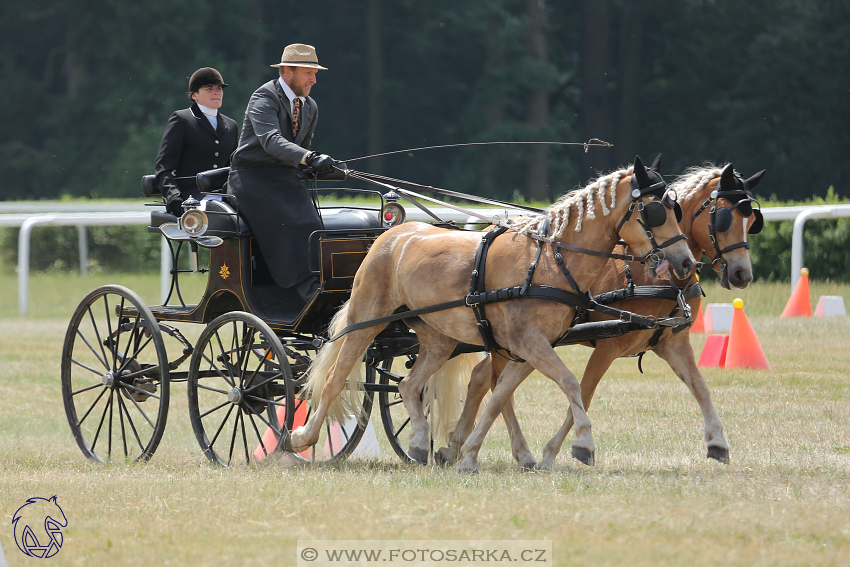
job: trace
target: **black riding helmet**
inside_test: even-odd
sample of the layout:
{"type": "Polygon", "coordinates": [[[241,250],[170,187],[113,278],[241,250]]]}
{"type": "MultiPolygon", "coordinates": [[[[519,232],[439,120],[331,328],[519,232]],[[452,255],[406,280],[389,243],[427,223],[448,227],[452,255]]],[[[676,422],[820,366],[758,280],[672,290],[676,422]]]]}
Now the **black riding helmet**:
{"type": "Polygon", "coordinates": [[[224,82],[222,76],[216,69],[209,67],[205,67],[197,70],[192,74],[189,81],[188,94],[190,98],[193,93],[197,92],[202,88],[208,86],[219,85],[226,88],[228,84],[224,82]]]}

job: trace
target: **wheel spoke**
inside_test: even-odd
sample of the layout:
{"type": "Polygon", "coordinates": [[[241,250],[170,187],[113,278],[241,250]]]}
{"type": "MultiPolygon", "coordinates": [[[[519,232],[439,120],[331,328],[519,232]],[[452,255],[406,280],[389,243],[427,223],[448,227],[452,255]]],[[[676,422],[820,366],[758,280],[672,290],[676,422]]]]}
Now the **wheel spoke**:
{"type": "Polygon", "coordinates": [[[220,425],[213,438],[209,443],[210,449],[211,449],[216,440],[226,424],[230,414],[232,413],[234,405],[232,404],[220,425]]]}
{"type": "MultiPolygon", "coordinates": [[[[221,341],[218,330],[216,330],[214,334],[219,345],[221,351],[222,359],[222,364],[225,364],[224,360],[226,359],[225,350],[221,341]]],[[[235,381],[231,370],[231,366],[228,362],[226,365],[230,379],[222,375],[231,387],[235,387],[235,381]]],[[[212,346],[212,341],[209,342],[213,359],[215,358],[215,354],[214,349],[212,346]]],[[[216,371],[220,373],[218,368],[212,360],[210,360],[211,367],[215,367],[216,371]]]]}
{"type": "Polygon", "coordinates": [[[152,336],[145,341],[145,343],[140,346],[129,359],[125,358],[124,361],[116,373],[119,373],[124,370],[124,369],[129,362],[133,360],[136,360],[141,351],[151,342],[152,336]]]}
{"type": "Polygon", "coordinates": [[[107,390],[107,389],[104,385],[103,389],[86,412],[82,418],[76,425],[81,426],[83,422],[98,403],[100,399],[107,390]]]}
{"type": "Polygon", "coordinates": [[[398,438],[399,433],[407,426],[410,421],[410,420],[409,416],[404,422],[399,428],[399,429],[394,432],[394,436],[398,438]]]}
{"type": "Polygon", "coordinates": [[[128,452],[126,440],[126,432],[124,424],[124,418],[122,410],[123,403],[119,396],[118,403],[119,401],[119,419],[121,427],[121,431],[122,441],[125,461],[128,457],[128,452]]]}
{"type": "Polygon", "coordinates": [[[132,430],[142,452],[144,452],[144,446],[139,435],[137,430],[130,415],[129,411],[124,402],[119,397],[119,407],[123,409],[126,415],[129,424],[132,430]]]}
{"type": "Polygon", "coordinates": [[[259,440],[259,444],[263,451],[265,457],[268,457],[268,452],[266,449],[265,444],[263,440],[263,436],[260,434],[255,422],[253,418],[253,415],[249,414],[249,418],[251,422],[253,429],[259,440]]]}
{"type": "Polygon", "coordinates": [[[231,403],[228,401],[226,401],[221,404],[199,415],[199,418],[202,418],[226,406],[231,403]]]}
{"type": "Polygon", "coordinates": [[[282,378],[282,373],[278,373],[274,376],[269,378],[261,383],[257,384],[245,389],[244,392],[246,394],[271,382],[282,378]]]}
{"type": "Polygon", "coordinates": [[[112,335],[111,319],[109,311],[107,295],[103,296],[107,324],[108,328],[108,332],[107,339],[109,342],[109,349],[112,356],[112,363],[111,368],[115,369],[116,365],[116,352],[117,340],[113,340],[112,335]]]}
{"type": "MultiPolygon", "coordinates": [[[[123,362],[119,368],[117,373],[120,373],[128,363],[127,354],[132,343],[131,339],[135,338],[138,324],[139,320],[139,315],[137,315],[134,320],[132,329],[130,330],[126,346],[125,347],[122,360],[123,362]]],[[[138,354],[138,351],[133,355],[132,359],[135,360],[138,354]]],[[[123,313],[123,297],[122,300],[122,304],[121,308],[123,313]]],[[[151,338],[147,339],[149,343],[153,335],[151,335],[151,338]]],[[[119,322],[119,330],[120,328],[120,320],[119,322]]]]}
{"type": "Polygon", "coordinates": [[[112,443],[113,417],[114,412],[112,407],[114,407],[111,402],[109,405],[109,420],[108,431],[107,435],[108,441],[107,457],[111,460],[112,443]]]}
{"type": "MultiPolygon", "coordinates": [[[[269,422],[269,421],[265,419],[261,413],[257,412],[248,404],[246,406],[254,416],[258,417],[265,425],[275,431],[279,436],[283,429],[283,424],[280,425],[280,427],[276,427],[269,422]]],[[[280,405],[285,405],[284,403],[280,405]]]]}
{"type": "MultiPolygon", "coordinates": [[[[232,388],[236,386],[232,379],[222,373],[217,366],[214,361],[207,357],[206,354],[202,354],[202,358],[211,364],[209,369],[213,370],[221,376],[232,388]]],[[[228,372],[230,372],[230,365],[226,365],[228,366],[228,372]]],[[[211,351],[213,346],[210,343],[211,351]]]]}
{"type": "Polygon", "coordinates": [[[82,388],[79,390],[72,392],[71,391],[71,396],[75,396],[79,394],[93,389],[98,387],[102,387],[104,385],[101,383],[96,383],[92,385],[82,388]]]}
{"type": "Polygon", "coordinates": [[[100,432],[106,416],[107,412],[111,406],[113,398],[114,390],[110,390],[110,395],[103,412],[97,429],[93,439],[93,442],[91,446],[92,451],[94,451],[97,441],[98,441],[100,432]]]}
{"type": "MultiPolygon", "coordinates": [[[[128,394],[128,398],[132,401],[134,405],[139,412],[145,419],[154,430],[155,428],[154,423],[149,419],[147,415],[138,403],[133,397],[128,394]]],[[[126,384],[121,384],[122,388],[126,384]]]]}
{"type": "Polygon", "coordinates": [[[198,388],[223,394],[228,396],[229,392],[228,391],[222,390],[215,388],[203,385],[199,383],[197,385],[198,388]]]}
{"type": "Polygon", "coordinates": [[[240,411],[238,415],[242,425],[241,427],[242,433],[243,447],[245,451],[246,459],[246,464],[250,466],[250,453],[248,449],[247,443],[245,421],[244,412],[240,411]]]}
{"type": "MultiPolygon", "coordinates": [[[[77,332],[86,343],[95,355],[104,365],[107,370],[111,369],[106,361],[108,357],[107,357],[101,337],[90,305],[87,308],[97,341],[103,357],[102,359],[81,334],[78,327],[77,332]]],[[[108,320],[108,313],[107,318],[108,320]]]]}
{"type": "Polygon", "coordinates": [[[232,462],[233,452],[235,447],[236,435],[238,428],[240,410],[239,410],[238,406],[234,405],[237,409],[237,411],[233,426],[228,457],[228,462],[227,460],[228,467],[232,462]]]}
{"type": "Polygon", "coordinates": [[[387,407],[391,407],[399,404],[403,402],[403,400],[399,399],[398,400],[386,404],[387,407]]]}
{"type": "MultiPolygon", "coordinates": [[[[97,353],[89,342],[78,328],[76,331],[78,335],[88,347],[99,361],[103,364],[107,371],[110,369],[110,368],[106,362],[106,356],[104,350],[104,359],[97,353]]],[[[98,337],[98,341],[100,344],[100,340],[96,330],[95,329],[95,333],[98,337]]],[[[101,350],[103,350],[103,347],[101,343],[101,350]]]]}

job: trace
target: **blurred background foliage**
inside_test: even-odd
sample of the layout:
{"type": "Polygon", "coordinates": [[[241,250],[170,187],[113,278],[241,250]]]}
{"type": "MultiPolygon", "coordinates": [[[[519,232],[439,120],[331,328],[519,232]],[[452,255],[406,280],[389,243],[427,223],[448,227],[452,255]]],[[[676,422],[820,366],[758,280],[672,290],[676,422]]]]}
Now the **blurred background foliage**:
{"type": "Polygon", "coordinates": [[[0,93],[0,159],[4,165],[2,199],[40,199],[64,196],[139,197],[139,177],[152,171],[161,133],[171,111],[188,106],[186,91],[189,74],[201,66],[216,66],[229,84],[221,111],[241,122],[248,97],[259,85],[275,77],[274,63],[288,42],[312,43],[325,67],[313,92],[321,113],[313,148],[341,159],[418,146],[499,140],[547,140],[579,142],[595,137],[614,143],[613,149],[545,146],[498,146],[430,151],[352,162],[351,167],[486,196],[549,201],[601,172],[664,152],[664,173],[679,173],[692,164],[733,162],[746,176],[766,167],[769,173],[757,191],[786,200],[823,196],[831,185],[839,196],[850,196],[848,172],[850,67],[850,4],[844,0],[469,0],[345,0],[146,0],[5,0],[0,7],[0,70],[7,79],[0,93]]]}

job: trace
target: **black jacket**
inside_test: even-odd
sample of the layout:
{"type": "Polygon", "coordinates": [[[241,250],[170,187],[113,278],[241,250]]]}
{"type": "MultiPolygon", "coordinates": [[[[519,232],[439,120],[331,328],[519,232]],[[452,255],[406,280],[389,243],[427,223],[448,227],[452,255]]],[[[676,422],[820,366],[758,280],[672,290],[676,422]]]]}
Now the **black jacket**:
{"type": "Polygon", "coordinates": [[[157,186],[166,201],[179,196],[183,200],[190,194],[198,198],[199,193],[194,180],[179,182],[174,178],[194,176],[201,171],[230,166],[230,156],[237,146],[239,132],[237,122],[219,112],[216,131],[195,103],[189,108],[176,111],[171,116],[164,131],[157,158],[155,172],[157,186]]]}

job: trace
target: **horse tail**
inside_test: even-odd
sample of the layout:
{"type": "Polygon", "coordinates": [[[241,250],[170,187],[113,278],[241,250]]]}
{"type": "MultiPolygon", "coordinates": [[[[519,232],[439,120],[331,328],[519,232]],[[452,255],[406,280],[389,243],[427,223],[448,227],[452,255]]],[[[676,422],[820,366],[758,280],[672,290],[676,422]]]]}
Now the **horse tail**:
{"type": "Polygon", "coordinates": [[[463,408],[472,369],[486,356],[482,353],[466,353],[452,358],[448,361],[435,373],[429,379],[425,386],[424,403],[424,409],[427,413],[429,407],[433,417],[431,418],[432,436],[435,440],[447,443],[449,435],[455,428],[463,408]]]}
{"type": "MultiPolygon", "coordinates": [[[[319,350],[315,358],[306,373],[306,382],[300,394],[298,399],[308,400],[312,409],[316,409],[321,398],[322,391],[333,368],[346,337],[344,336],[336,340],[325,343],[319,350]]],[[[362,389],[361,364],[357,363],[353,368],[346,380],[346,386],[342,393],[332,401],[327,414],[327,418],[344,424],[346,416],[360,416],[361,404],[359,393],[362,389]]],[[[328,336],[333,337],[347,325],[347,317],[350,301],[344,304],[333,317],[329,325],[328,336]]]]}

